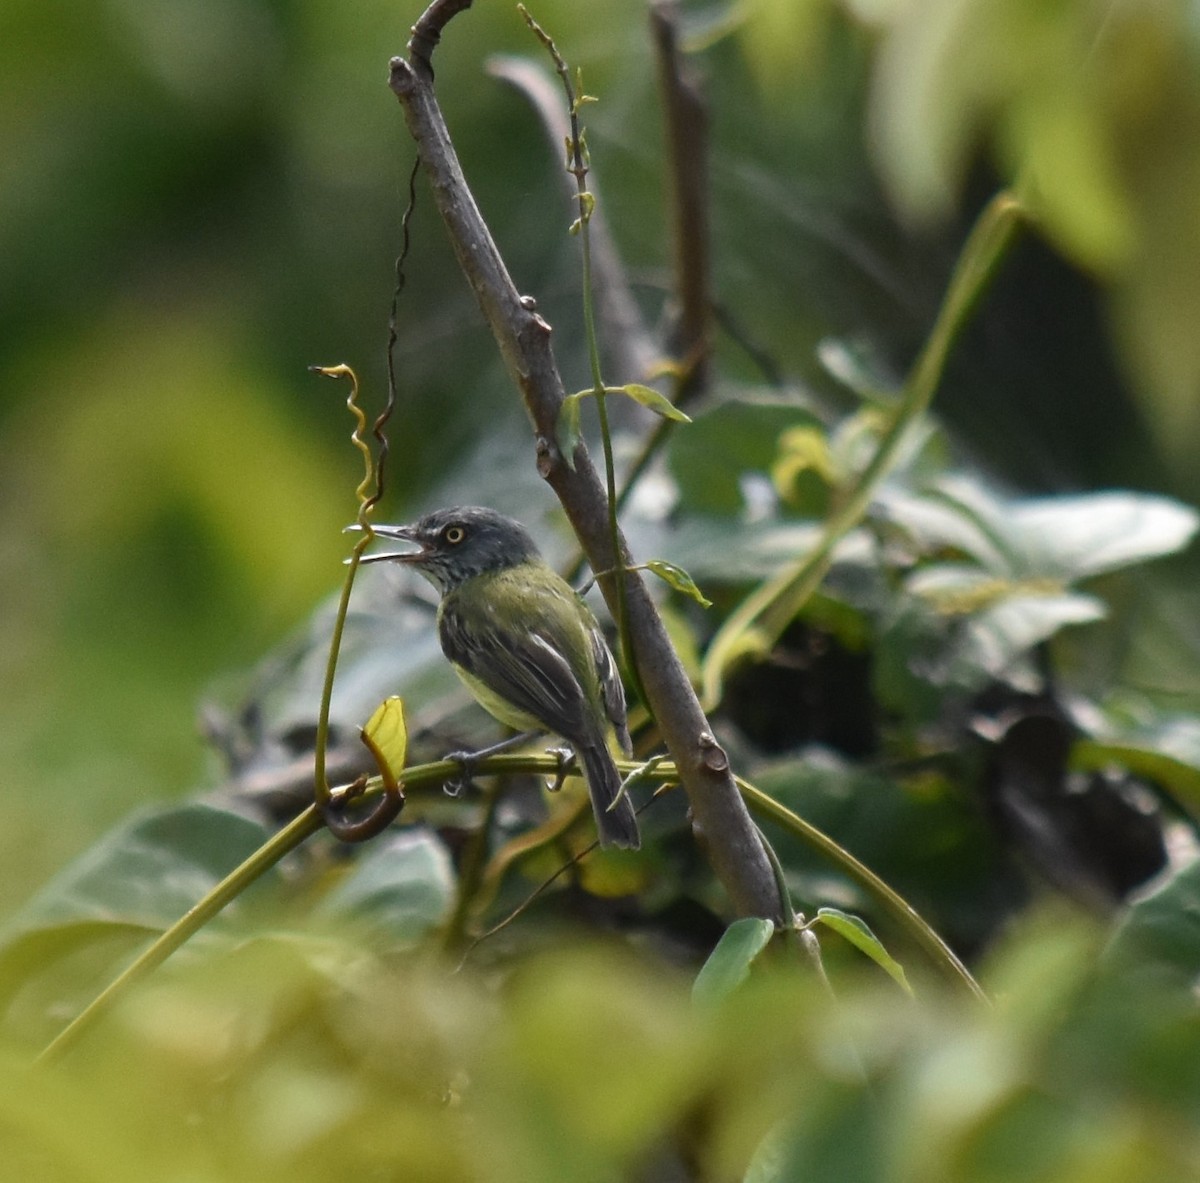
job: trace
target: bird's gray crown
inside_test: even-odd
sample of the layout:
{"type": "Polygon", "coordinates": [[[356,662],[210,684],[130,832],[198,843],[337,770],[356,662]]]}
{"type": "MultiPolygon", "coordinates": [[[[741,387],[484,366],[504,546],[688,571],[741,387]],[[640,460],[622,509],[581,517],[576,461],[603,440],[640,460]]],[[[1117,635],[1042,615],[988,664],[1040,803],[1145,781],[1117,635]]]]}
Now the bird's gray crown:
{"type": "MultiPolygon", "coordinates": [[[[407,527],[394,528],[393,536],[406,538],[419,544],[422,550],[402,560],[412,564],[444,592],[483,572],[505,569],[540,557],[537,545],[521,523],[490,508],[475,506],[462,506],[433,511],[407,527]]],[[[389,528],[378,527],[376,531],[388,537],[389,528]]]]}

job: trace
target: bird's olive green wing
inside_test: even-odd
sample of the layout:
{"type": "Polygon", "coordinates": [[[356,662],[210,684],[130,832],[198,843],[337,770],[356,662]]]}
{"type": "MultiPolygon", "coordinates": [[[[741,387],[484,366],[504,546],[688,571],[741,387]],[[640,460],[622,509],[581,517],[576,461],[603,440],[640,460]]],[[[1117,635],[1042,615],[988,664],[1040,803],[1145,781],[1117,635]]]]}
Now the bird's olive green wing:
{"type": "Polygon", "coordinates": [[[593,624],[590,630],[590,641],[606,714],[613,726],[622,749],[627,753],[632,749],[627,725],[626,704],[623,686],[613,655],[598,625],[593,624]]]}
{"type": "Polygon", "coordinates": [[[487,709],[507,723],[520,714],[530,716],[549,730],[571,741],[595,741],[599,721],[590,719],[587,694],[559,646],[538,631],[511,631],[467,621],[454,603],[444,603],[439,626],[441,645],[448,659],[468,675],[467,683],[487,709]],[[507,712],[500,711],[471,683],[476,681],[514,710],[507,712]]]}

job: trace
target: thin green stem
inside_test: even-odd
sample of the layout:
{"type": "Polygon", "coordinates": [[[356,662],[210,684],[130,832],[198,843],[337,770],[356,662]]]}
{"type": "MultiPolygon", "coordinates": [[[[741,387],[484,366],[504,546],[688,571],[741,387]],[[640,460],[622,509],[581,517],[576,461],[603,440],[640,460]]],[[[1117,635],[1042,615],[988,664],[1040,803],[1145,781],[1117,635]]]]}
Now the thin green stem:
{"type": "MultiPolygon", "coordinates": [[[[117,1000],[160,965],[229,904],[282,859],[327,825],[319,806],[313,805],[302,812],[216,885],[183,916],[163,932],[141,954],[65,1027],[38,1056],[38,1063],[57,1060],[79,1040],[117,1000]]],[[[476,771],[482,774],[550,773],[560,767],[557,756],[497,755],[481,761],[476,771]]],[[[446,780],[462,767],[458,761],[447,759],[405,769],[404,782],[410,788],[446,780]]],[[[363,799],[386,791],[381,777],[372,778],[362,793],[363,799]]]]}
{"type": "MultiPolygon", "coordinates": [[[[112,1006],[265,873],[325,826],[321,811],[314,805],[304,811],[254,852],[163,933],[66,1026],[38,1057],[40,1063],[58,1060],[84,1036],[112,1006]]],[[[962,983],[978,998],[986,1000],[984,992],[961,962],[908,902],[833,839],[740,777],[736,784],[752,811],[789,831],[833,863],[874,897],[896,922],[947,976],[962,983]]],[[[562,771],[558,755],[505,754],[486,757],[475,770],[479,774],[511,775],[520,774],[551,775],[562,771]]],[[[462,769],[458,760],[446,759],[405,769],[404,782],[410,788],[442,782],[462,769]]],[[[679,774],[671,762],[661,761],[649,765],[633,761],[617,761],[623,776],[639,773],[639,780],[660,785],[677,783],[679,774]]],[[[383,792],[382,778],[373,778],[363,791],[363,798],[383,792]]],[[[573,768],[566,775],[578,778],[580,771],[573,768]]],[[[787,892],[780,878],[780,891],[787,892]]]]}
{"type": "Polygon", "coordinates": [[[167,929],[66,1026],[38,1057],[38,1063],[50,1062],[59,1058],[75,1044],[118,999],[157,967],[252,884],[283,858],[322,828],[323,823],[316,806],[310,806],[251,855],[177,921],[167,929]]]}
{"type": "Polygon", "coordinates": [[[478,891],[487,862],[488,844],[501,794],[495,785],[488,791],[483,817],[477,830],[471,835],[462,857],[457,885],[454,909],[442,935],[442,946],[446,951],[456,950],[464,944],[471,905],[478,891]]]}
{"type": "Polygon", "coordinates": [[[332,697],[338,660],[355,576],[362,553],[373,537],[369,530],[362,535],[353,548],[348,569],[344,580],[334,621],[327,658],[318,718],[314,760],[314,794],[319,806],[329,805],[332,793],[326,770],[326,758],[332,697]]]}
{"type": "Polygon", "coordinates": [[[579,105],[592,99],[576,93],[566,61],[551,38],[521,3],[518,8],[528,26],[549,54],[562,83],[567,103],[571,134],[568,143],[568,170],[576,181],[578,216],[575,226],[581,242],[582,308],[589,363],[597,406],[605,470],[608,522],[614,561],[618,572],[615,584],[616,612],[619,646],[626,668],[641,701],[646,700],[629,635],[624,569],[625,559],[621,546],[615,468],[606,399],[595,321],[589,223],[596,199],[587,189],[588,165],[584,140],[578,116],[579,105]]]}
{"type": "MultiPolygon", "coordinates": [[[[316,803],[324,809],[332,796],[327,774],[326,757],[333,686],[354,579],[362,553],[373,537],[369,519],[370,512],[380,496],[382,475],[362,434],[367,425],[366,417],[358,403],[359,386],[357,376],[351,367],[342,364],[331,367],[309,367],[312,371],[325,377],[349,380],[350,390],[346,404],[356,423],[350,439],[363,457],[364,475],[356,490],[358,505],[357,523],[362,532],[354,547],[344,580],[332,631],[318,716],[314,764],[314,790],[316,803]]],[[[392,402],[389,393],[389,404],[376,424],[376,434],[383,441],[382,428],[391,410],[392,402]]]]}
{"type": "Polygon", "coordinates": [[[878,876],[830,837],[742,778],[737,778],[739,787],[752,813],[778,824],[834,863],[879,902],[898,925],[946,976],[961,983],[980,1001],[988,1001],[986,994],[957,956],[910,904],[878,876]]]}
{"type": "Polygon", "coordinates": [[[838,502],[813,550],[756,589],[726,620],[710,645],[703,667],[703,705],[710,710],[720,701],[726,672],[738,659],[767,652],[820,584],[829,570],[836,545],[864,519],[877,489],[892,466],[909,431],[930,406],[955,341],[968,322],[1027,213],[1014,195],[1005,191],[994,197],[980,216],[966,242],[932,330],[908,378],[893,419],[866,468],[838,502]]]}

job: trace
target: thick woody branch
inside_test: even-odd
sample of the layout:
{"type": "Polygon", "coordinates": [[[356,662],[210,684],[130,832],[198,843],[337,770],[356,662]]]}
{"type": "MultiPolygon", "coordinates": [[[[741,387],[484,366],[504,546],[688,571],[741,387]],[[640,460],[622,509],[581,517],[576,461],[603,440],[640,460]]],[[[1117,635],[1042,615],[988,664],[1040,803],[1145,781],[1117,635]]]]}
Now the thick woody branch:
{"type": "MultiPolygon", "coordinates": [[[[609,571],[632,563],[622,538],[620,559],[613,553],[604,490],[583,443],[576,449],[573,468],[566,463],[555,442],[555,429],[565,390],[552,352],[550,327],[517,291],[465,181],[434,92],[430,56],[449,18],[469,6],[469,0],[436,0],[415,27],[409,57],[392,59],[390,85],[400,102],[458,261],[493,333],[509,373],[521,391],[535,430],[538,470],[556,492],[594,571],[609,571]]],[[[627,621],[647,697],[690,802],[694,831],[705,846],[714,869],[740,914],[780,918],[778,890],[769,861],[735,784],[726,754],[716,741],[646,587],[635,572],[623,575],[627,621]]],[[[600,580],[610,610],[615,606],[615,576],[600,580]]]]}

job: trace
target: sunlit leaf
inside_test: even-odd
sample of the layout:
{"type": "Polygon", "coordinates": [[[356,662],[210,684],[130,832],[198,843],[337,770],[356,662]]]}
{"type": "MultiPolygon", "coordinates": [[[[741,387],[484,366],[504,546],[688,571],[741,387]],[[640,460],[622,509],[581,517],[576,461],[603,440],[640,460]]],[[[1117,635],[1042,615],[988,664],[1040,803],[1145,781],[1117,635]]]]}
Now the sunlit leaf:
{"type": "Polygon", "coordinates": [[[712,602],[704,596],[690,575],[681,566],[662,559],[650,559],[642,565],[665,582],[674,590],[694,600],[705,608],[711,607],[712,602]]]}
{"type": "Polygon", "coordinates": [[[852,944],[878,965],[910,995],[912,991],[903,968],[887,951],[865,922],[859,917],[833,908],[823,907],[818,910],[816,919],[852,944]]]}
{"type": "Polygon", "coordinates": [[[374,756],[381,770],[387,769],[393,784],[400,782],[407,760],[408,735],[403,700],[398,696],[391,696],[381,703],[362,730],[362,739],[374,756]]]}
{"type": "Polygon", "coordinates": [[[699,972],[693,985],[693,1000],[700,1004],[709,1005],[719,1002],[737,989],[746,979],[754,962],[767,946],[776,930],[772,921],[760,918],[748,917],[737,920],[729,926],[699,972]]]}
{"type": "Polygon", "coordinates": [[[1175,553],[1189,544],[1196,532],[1200,519],[1195,510],[1172,499],[1155,495],[1116,491],[1068,497],[1017,499],[1000,497],[976,477],[955,472],[915,494],[894,487],[883,490],[880,500],[888,519],[905,528],[926,551],[953,546],[994,574],[1012,578],[1044,577],[1072,582],[1175,553]]]}
{"type": "Polygon", "coordinates": [[[782,501],[797,512],[813,517],[824,517],[828,511],[831,489],[837,484],[839,476],[831,454],[825,432],[813,427],[804,426],[786,429],[779,437],[778,454],[771,467],[771,479],[782,501]]]}
{"type": "Polygon", "coordinates": [[[1190,543],[1200,523],[1200,517],[1194,509],[1167,497],[1127,492],[1109,492],[1073,497],[1036,499],[1010,504],[1011,535],[1031,573],[1076,579],[1097,575],[1178,552],[1190,543]]]}

